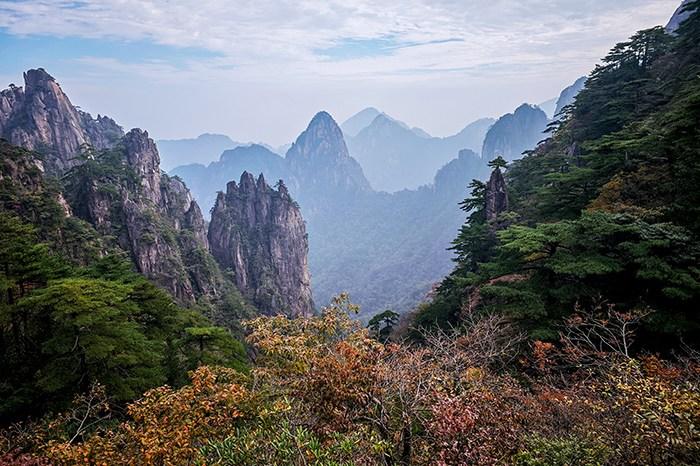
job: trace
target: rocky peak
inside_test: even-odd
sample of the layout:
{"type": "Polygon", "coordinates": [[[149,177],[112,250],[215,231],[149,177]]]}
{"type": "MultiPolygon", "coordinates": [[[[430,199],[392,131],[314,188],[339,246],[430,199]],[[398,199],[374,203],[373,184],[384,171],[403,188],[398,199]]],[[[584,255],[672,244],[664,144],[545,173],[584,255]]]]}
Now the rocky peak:
{"type": "Polygon", "coordinates": [[[291,160],[302,159],[315,159],[336,160],[350,157],[340,128],[332,117],[326,111],[321,111],[315,115],[304,132],[300,135],[287,153],[287,158],[291,160]]]}
{"type": "Polygon", "coordinates": [[[134,170],[140,181],[142,189],[142,194],[156,204],[160,202],[161,197],[160,188],[161,183],[160,162],[158,151],[154,142],[148,135],[146,131],[137,128],[131,130],[121,139],[125,149],[126,163],[134,170]]]}
{"type": "Polygon", "coordinates": [[[330,195],[344,196],[362,191],[367,191],[371,189],[358,162],[350,156],[341,130],[332,117],[326,112],[322,111],[315,115],[304,132],[302,132],[287,153],[285,158],[290,174],[290,180],[298,184],[294,186],[293,192],[298,193],[303,203],[314,202],[322,195],[330,195]],[[302,186],[299,180],[305,180],[302,186]]]}
{"type": "Polygon", "coordinates": [[[284,314],[290,316],[310,315],[313,311],[309,274],[307,261],[308,245],[305,225],[298,207],[292,200],[283,184],[276,190],[267,185],[262,174],[256,181],[252,174],[244,171],[238,184],[229,181],[226,193],[219,193],[212,215],[208,235],[210,249],[214,257],[220,265],[233,271],[237,287],[264,314],[284,314]]]}
{"type": "Polygon", "coordinates": [[[42,68],[37,68],[24,73],[25,88],[12,86],[0,93],[0,136],[19,146],[43,153],[47,173],[59,175],[82,162],[77,156],[85,143],[99,149],[111,147],[122,134],[120,127],[110,119],[93,120],[89,114],[80,111],[74,107],[55,79],[42,68]]]}
{"type": "Polygon", "coordinates": [[[482,150],[482,158],[490,160],[500,155],[508,161],[519,159],[525,151],[533,150],[544,137],[543,133],[549,121],[546,114],[540,108],[527,104],[523,104],[512,113],[503,116],[487,131],[482,150]]]}
{"type": "Polygon", "coordinates": [[[485,201],[485,209],[487,221],[492,222],[496,222],[500,214],[508,210],[509,206],[506,180],[501,170],[498,167],[494,169],[486,186],[485,201]]]}

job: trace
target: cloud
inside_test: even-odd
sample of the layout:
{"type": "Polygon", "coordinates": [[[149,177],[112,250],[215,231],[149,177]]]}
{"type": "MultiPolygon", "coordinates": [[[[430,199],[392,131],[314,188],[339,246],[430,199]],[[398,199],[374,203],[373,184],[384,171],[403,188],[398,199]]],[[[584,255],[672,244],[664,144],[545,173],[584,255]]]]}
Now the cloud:
{"type": "Polygon", "coordinates": [[[615,43],[625,39],[637,30],[666,22],[680,0],[383,0],[0,0],[0,51],[11,57],[0,62],[0,73],[11,78],[27,66],[48,66],[90,107],[155,130],[165,137],[175,137],[193,128],[226,130],[239,137],[281,143],[291,139],[311,114],[325,106],[340,119],[368,105],[376,105],[396,117],[440,135],[461,129],[469,119],[508,112],[524,100],[536,102],[548,99],[580,75],[588,72],[615,43]],[[158,108],[150,115],[131,104],[134,92],[158,108]],[[176,92],[188,97],[188,108],[179,109],[171,96],[176,92]],[[7,50],[23,41],[24,47],[14,52],[7,50]]]}
{"type": "Polygon", "coordinates": [[[187,0],[172,2],[157,0],[38,0],[16,1],[0,0],[0,27],[12,34],[153,42],[164,46],[201,48],[222,55],[201,60],[214,67],[236,68],[256,79],[273,68],[292,75],[352,76],[373,73],[402,75],[413,70],[431,71],[468,69],[500,62],[510,63],[514,67],[536,65],[564,58],[572,47],[594,59],[619,36],[618,31],[630,32],[630,22],[652,26],[676,7],[677,0],[579,0],[460,0],[276,0],[238,1],[216,0],[187,0]]]}

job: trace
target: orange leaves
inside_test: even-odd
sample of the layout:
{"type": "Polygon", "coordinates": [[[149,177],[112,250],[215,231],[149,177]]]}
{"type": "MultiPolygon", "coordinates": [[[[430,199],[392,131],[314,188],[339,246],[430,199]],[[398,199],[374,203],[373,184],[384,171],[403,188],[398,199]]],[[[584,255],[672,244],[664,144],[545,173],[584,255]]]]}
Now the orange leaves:
{"type": "Polygon", "coordinates": [[[122,423],[118,428],[92,436],[85,442],[76,446],[65,443],[53,445],[50,451],[52,458],[60,464],[73,464],[77,462],[89,462],[93,464],[176,464],[191,464],[196,459],[199,448],[208,440],[222,437],[227,434],[244,415],[239,406],[249,397],[247,391],[235,381],[241,377],[231,369],[214,369],[202,366],[191,374],[192,384],[176,390],[166,386],[147,391],[141,399],[128,406],[130,419],[122,423]]]}

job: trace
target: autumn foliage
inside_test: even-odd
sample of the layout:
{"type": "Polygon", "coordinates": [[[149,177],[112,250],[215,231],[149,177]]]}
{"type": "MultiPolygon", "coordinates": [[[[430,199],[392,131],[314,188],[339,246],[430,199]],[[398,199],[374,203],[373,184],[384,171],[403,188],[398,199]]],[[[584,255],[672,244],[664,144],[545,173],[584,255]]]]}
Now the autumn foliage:
{"type": "Polygon", "coordinates": [[[671,362],[652,355],[635,358],[618,345],[604,347],[580,343],[583,329],[594,344],[591,328],[606,329],[609,341],[634,341],[634,325],[615,326],[630,316],[609,314],[610,319],[581,313],[563,326],[561,343],[525,342],[506,320],[489,317],[473,320],[460,328],[425,333],[421,343],[381,343],[351,318],[353,307],[343,295],[318,316],[307,318],[264,317],[248,322],[250,344],[255,348],[255,363],[250,374],[203,366],[191,373],[191,383],[177,390],[166,386],[149,391],[121,412],[107,401],[108,395],[99,386],[77,399],[73,411],[31,424],[14,426],[3,433],[1,464],[12,464],[8,458],[18,458],[17,464],[144,464],[167,465],[191,464],[442,465],[614,465],[633,464],[682,465],[697,464],[700,456],[700,364],[691,349],[671,362]],[[502,344],[484,346],[483,336],[502,344]]]}

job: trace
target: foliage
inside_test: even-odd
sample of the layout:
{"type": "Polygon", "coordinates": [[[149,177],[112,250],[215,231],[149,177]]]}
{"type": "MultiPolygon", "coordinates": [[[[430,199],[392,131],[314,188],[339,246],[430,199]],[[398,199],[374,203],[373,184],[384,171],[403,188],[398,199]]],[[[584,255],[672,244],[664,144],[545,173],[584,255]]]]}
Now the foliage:
{"type": "Polygon", "coordinates": [[[443,281],[436,299],[417,314],[416,323],[423,326],[429,315],[453,324],[470,312],[499,312],[518,320],[534,339],[557,340],[556,322],[571,314],[577,303],[588,307],[601,297],[623,311],[655,311],[645,322],[639,347],[664,350],[672,340],[700,341],[700,274],[698,206],[700,202],[700,130],[697,123],[700,119],[700,55],[694,42],[700,23],[699,2],[688,2],[686,9],[692,13],[674,38],[659,27],[641,31],[614,47],[590,75],[583,90],[553,128],[552,137],[527,156],[511,164],[506,174],[511,212],[506,214],[508,229],[496,232],[503,224],[491,225],[484,219],[486,187],[475,180],[471,196],[461,204],[470,215],[453,243],[457,255],[455,271],[443,281]]]}
{"type": "Polygon", "coordinates": [[[374,336],[379,340],[383,342],[387,341],[394,327],[398,322],[399,318],[399,314],[390,310],[386,310],[377,314],[370,319],[368,323],[368,327],[374,336]]]}

